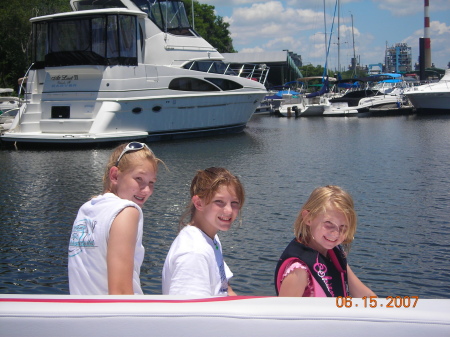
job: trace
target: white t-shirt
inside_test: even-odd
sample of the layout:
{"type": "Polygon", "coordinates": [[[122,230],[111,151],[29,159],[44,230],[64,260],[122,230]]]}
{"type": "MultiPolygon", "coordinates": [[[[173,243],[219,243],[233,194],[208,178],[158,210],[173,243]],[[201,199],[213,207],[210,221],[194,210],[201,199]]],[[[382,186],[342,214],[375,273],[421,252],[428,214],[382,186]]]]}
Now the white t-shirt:
{"type": "Polygon", "coordinates": [[[107,258],[107,249],[110,229],[112,223],[117,215],[126,207],[136,207],[139,211],[139,219],[135,250],[133,276],[133,290],[135,294],[142,294],[139,276],[141,267],[144,257],[145,250],[142,244],[143,226],[143,214],[141,209],[138,205],[131,201],[122,199],[112,193],[108,193],[95,197],[81,206],[74,222],[70,239],[68,251],[68,270],[70,295],[108,295],[107,258]]]}
{"type": "Polygon", "coordinates": [[[197,227],[186,225],[180,232],[172,244],[166,258],[163,269],[162,276],[162,293],[165,295],[182,295],[205,296],[213,296],[217,295],[224,296],[228,296],[228,281],[233,275],[223,259],[221,244],[217,234],[213,240],[197,227]]]}

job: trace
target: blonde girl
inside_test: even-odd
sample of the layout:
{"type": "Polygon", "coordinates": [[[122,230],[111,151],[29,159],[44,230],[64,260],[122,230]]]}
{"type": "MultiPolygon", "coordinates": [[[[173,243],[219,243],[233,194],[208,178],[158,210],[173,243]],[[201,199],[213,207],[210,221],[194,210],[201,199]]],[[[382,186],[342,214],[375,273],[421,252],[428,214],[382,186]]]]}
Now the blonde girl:
{"type": "Polygon", "coordinates": [[[323,186],[315,189],[300,211],[294,225],[295,238],[291,241],[279,259],[275,273],[275,284],[277,295],[281,296],[306,297],[327,297],[348,296],[359,297],[376,295],[357,278],[346,261],[346,257],[341,245],[349,245],[353,240],[357,224],[357,218],[352,197],[345,191],[337,186],[323,186]]]}
{"type": "Polygon", "coordinates": [[[117,147],[112,153],[106,168],[103,180],[103,194],[93,198],[81,206],[74,222],[69,244],[68,261],[68,268],[70,295],[142,294],[139,275],[144,256],[144,249],[142,245],[143,225],[143,214],[141,208],[152,194],[156,180],[158,165],[160,161],[145,143],[131,142],[117,147]]]}

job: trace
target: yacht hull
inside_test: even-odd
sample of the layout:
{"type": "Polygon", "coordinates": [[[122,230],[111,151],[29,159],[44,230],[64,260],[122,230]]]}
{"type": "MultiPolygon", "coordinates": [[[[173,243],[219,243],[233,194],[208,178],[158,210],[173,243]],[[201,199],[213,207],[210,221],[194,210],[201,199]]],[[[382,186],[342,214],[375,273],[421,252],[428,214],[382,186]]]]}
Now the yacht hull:
{"type": "Polygon", "coordinates": [[[135,67],[105,67],[97,66],[53,67],[31,71],[29,78],[25,103],[21,108],[8,132],[4,132],[1,138],[3,142],[52,143],[93,143],[142,139],[149,140],[188,137],[221,133],[241,131],[267,93],[263,85],[257,82],[233,76],[205,73],[170,67],[142,65],[135,67]],[[187,91],[170,89],[172,81],[178,78],[189,78],[201,81],[216,79],[228,79],[240,84],[241,88],[227,91],[187,91]],[[42,85],[38,79],[44,79],[42,85]]]}
{"type": "Polygon", "coordinates": [[[416,110],[418,114],[445,114],[450,113],[450,69],[446,69],[445,75],[441,78],[439,82],[425,84],[414,88],[406,93],[406,95],[416,110]]]}
{"type": "Polygon", "coordinates": [[[412,92],[407,95],[412,104],[416,109],[418,113],[450,113],[450,91],[447,92],[412,92]]]}

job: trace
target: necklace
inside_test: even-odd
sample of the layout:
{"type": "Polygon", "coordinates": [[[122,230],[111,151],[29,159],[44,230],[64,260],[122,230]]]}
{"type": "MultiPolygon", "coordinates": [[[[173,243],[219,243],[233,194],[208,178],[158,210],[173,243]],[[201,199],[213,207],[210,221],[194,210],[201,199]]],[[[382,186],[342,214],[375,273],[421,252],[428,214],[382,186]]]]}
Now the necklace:
{"type": "MultiPolygon", "coordinates": [[[[211,238],[215,246],[216,250],[220,249],[219,248],[218,243],[214,237],[212,238],[211,238]]],[[[189,224],[190,225],[198,228],[201,232],[207,236],[208,236],[203,230],[196,226],[195,225],[192,220],[189,224]]]]}

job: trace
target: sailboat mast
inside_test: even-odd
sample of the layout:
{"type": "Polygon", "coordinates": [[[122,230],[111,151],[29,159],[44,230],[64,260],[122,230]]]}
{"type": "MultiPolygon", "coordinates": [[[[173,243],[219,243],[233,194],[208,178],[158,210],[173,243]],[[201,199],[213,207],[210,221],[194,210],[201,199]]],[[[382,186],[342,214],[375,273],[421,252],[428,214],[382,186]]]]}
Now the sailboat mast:
{"type": "Polygon", "coordinates": [[[323,11],[324,25],[325,41],[325,53],[327,50],[327,32],[326,21],[325,4],[325,0],[323,0],[324,12],[323,11]]]}
{"type": "MultiPolygon", "coordinates": [[[[325,64],[327,64],[327,59],[328,55],[327,50],[327,29],[326,20],[325,1],[327,0],[323,0],[323,5],[324,9],[323,13],[324,19],[324,25],[325,45],[324,43],[326,59],[325,64]]],[[[327,69],[324,69],[324,73],[327,73],[327,69]]]]}
{"type": "Polygon", "coordinates": [[[356,59],[355,45],[354,34],[353,15],[352,13],[351,15],[352,26],[352,30],[353,48],[353,61],[352,63],[353,71],[352,75],[356,75],[356,68],[357,64],[356,59]]]}
{"type": "Polygon", "coordinates": [[[337,0],[338,6],[338,35],[337,39],[338,53],[338,72],[340,72],[340,2],[341,1],[337,0]]]}

